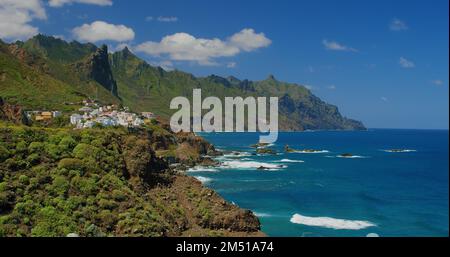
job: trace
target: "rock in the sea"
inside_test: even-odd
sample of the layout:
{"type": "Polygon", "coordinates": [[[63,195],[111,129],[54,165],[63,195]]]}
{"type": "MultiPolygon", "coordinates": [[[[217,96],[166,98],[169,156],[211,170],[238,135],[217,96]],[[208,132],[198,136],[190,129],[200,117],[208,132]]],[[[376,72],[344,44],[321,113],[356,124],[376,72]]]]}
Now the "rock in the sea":
{"type": "Polygon", "coordinates": [[[297,150],[290,148],[289,145],[285,145],[284,149],[286,153],[287,152],[289,153],[292,152],[296,152],[297,150]]]}
{"type": "Polygon", "coordinates": [[[265,147],[269,145],[268,143],[263,143],[259,142],[261,143],[254,144],[249,147],[255,148],[258,148],[265,147]]]}
{"type": "Polygon", "coordinates": [[[277,154],[275,150],[267,148],[258,148],[256,151],[257,154],[270,154],[274,155],[277,154]]]}

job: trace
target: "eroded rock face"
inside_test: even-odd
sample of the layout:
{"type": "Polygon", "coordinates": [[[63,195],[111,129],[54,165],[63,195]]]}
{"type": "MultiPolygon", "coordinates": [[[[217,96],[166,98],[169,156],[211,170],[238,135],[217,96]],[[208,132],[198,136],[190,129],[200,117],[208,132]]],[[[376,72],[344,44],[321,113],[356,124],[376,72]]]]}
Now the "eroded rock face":
{"type": "Polygon", "coordinates": [[[226,201],[218,194],[213,190],[203,187],[201,183],[193,177],[177,174],[169,187],[161,187],[152,189],[149,193],[151,197],[164,195],[167,206],[177,206],[185,211],[181,229],[171,229],[166,235],[187,236],[210,236],[211,231],[220,236],[265,236],[260,230],[260,223],[257,217],[249,210],[242,209],[226,201]]]}
{"type": "Polygon", "coordinates": [[[19,106],[13,105],[6,103],[0,96],[0,120],[3,120],[15,123],[16,124],[22,124],[26,125],[28,124],[28,120],[25,115],[22,108],[19,106]]]}
{"type": "Polygon", "coordinates": [[[202,137],[196,136],[192,133],[179,133],[178,135],[177,133],[179,144],[181,144],[186,143],[192,147],[198,154],[203,155],[213,155],[216,151],[214,147],[214,146],[204,139],[202,137]]]}
{"type": "Polygon", "coordinates": [[[155,180],[156,175],[162,173],[168,169],[168,163],[162,159],[157,157],[153,149],[152,149],[150,140],[144,137],[139,137],[132,135],[124,138],[123,143],[123,147],[122,152],[129,177],[139,178],[146,182],[150,184],[154,184],[160,182],[155,180]]]}
{"type": "Polygon", "coordinates": [[[96,80],[100,84],[110,91],[113,95],[118,96],[117,87],[116,81],[114,80],[112,72],[109,63],[108,54],[108,50],[106,45],[101,46],[94,54],[91,59],[91,63],[92,67],[90,75],[92,79],[96,80]]]}
{"type": "Polygon", "coordinates": [[[85,75],[87,79],[91,79],[97,82],[110,92],[113,95],[117,97],[118,95],[117,84],[114,78],[112,73],[108,55],[108,49],[106,45],[104,45],[97,49],[92,55],[88,57],[83,61],[74,64],[74,68],[79,72],[85,75]]]}

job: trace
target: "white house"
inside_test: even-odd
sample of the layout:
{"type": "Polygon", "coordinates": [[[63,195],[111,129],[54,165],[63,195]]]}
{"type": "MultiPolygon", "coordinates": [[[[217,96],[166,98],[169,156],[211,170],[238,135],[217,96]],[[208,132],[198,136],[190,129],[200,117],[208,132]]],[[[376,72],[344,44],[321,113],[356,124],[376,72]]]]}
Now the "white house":
{"type": "Polygon", "coordinates": [[[54,118],[58,117],[62,115],[61,111],[53,111],[52,114],[54,118]]]}
{"type": "Polygon", "coordinates": [[[81,108],[78,110],[81,112],[86,112],[87,113],[92,111],[92,108],[86,106],[81,108]]]}
{"type": "Polygon", "coordinates": [[[149,119],[155,119],[156,117],[156,115],[154,113],[150,112],[142,112],[141,114],[144,118],[149,119]]]}
{"type": "Polygon", "coordinates": [[[94,122],[89,120],[90,121],[86,121],[83,125],[83,128],[92,128],[94,126],[94,122]]]}
{"type": "Polygon", "coordinates": [[[133,127],[134,126],[138,127],[144,124],[144,121],[141,119],[136,117],[133,121],[132,125],[133,123],[133,127]]]}
{"type": "Polygon", "coordinates": [[[78,124],[82,119],[83,117],[81,115],[77,114],[72,114],[70,117],[70,123],[74,125],[78,124]]]}
{"type": "Polygon", "coordinates": [[[109,117],[100,117],[95,120],[95,121],[103,125],[104,126],[114,126],[118,125],[118,122],[115,120],[109,117]]]}

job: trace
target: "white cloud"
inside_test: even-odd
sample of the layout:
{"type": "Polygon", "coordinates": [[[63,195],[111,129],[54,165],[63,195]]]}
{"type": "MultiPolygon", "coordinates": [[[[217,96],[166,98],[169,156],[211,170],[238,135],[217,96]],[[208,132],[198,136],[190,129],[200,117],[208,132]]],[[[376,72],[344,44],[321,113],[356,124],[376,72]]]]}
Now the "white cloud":
{"type": "Polygon", "coordinates": [[[230,44],[231,44],[245,51],[252,51],[257,49],[260,48],[269,46],[271,44],[271,40],[266,37],[264,33],[257,33],[252,29],[244,29],[239,32],[233,35],[229,40],[230,44]]]}
{"type": "Polygon", "coordinates": [[[77,3],[88,4],[103,6],[110,6],[113,4],[112,0],[49,0],[49,6],[54,7],[61,7],[67,4],[77,3]]]}
{"type": "Polygon", "coordinates": [[[152,16],[148,16],[144,18],[146,19],[145,20],[149,22],[152,21],[157,20],[155,21],[164,22],[176,22],[178,21],[178,17],[172,16],[160,16],[156,18],[152,16]]]}
{"type": "Polygon", "coordinates": [[[178,18],[173,16],[168,17],[160,16],[157,19],[158,21],[163,22],[177,22],[178,20],[178,18]]]}
{"type": "Polygon", "coordinates": [[[174,65],[171,61],[165,60],[164,61],[156,62],[152,62],[150,63],[154,66],[157,66],[162,68],[167,71],[175,70],[174,69],[174,65]]]}
{"type": "Polygon", "coordinates": [[[354,48],[343,45],[335,41],[329,41],[325,39],[322,42],[322,43],[327,50],[340,51],[358,52],[358,50],[354,48]]]}
{"type": "Polygon", "coordinates": [[[400,57],[399,63],[401,67],[406,68],[414,68],[415,66],[414,62],[411,61],[403,57],[400,57]]]}
{"type": "Polygon", "coordinates": [[[118,43],[115,47],[111,46],[107,48],[112,52],[122,51],[125,48],[129,48],[127,49],[131,51],[132,52],[133,52],[132,48],[129,44],[125,43],[119,43],[119,45],[118,43]]]}
{"type": "Polygon", "coordinates": [[[398,31],[407,30],[408,28],[408,27],[405,22],[396,18],[392,20],[389,26],[390,30],[394,31],[398,31]]]}
{"type": "Polygon", "coordinates": [[[388,98],[383,96],[384,97],[379,98],[384,102],[387,102],[388,100],[388,98]]]}
{"type": "Polygon", "coordinates": [[[82,26],[74,28],[72,31],[73,34],[76,39],[82,41],[95,42],[105,40],[121,42],[129,41],[134,39],[135,35],[134,31],[130,28],[123,25],[116,25],[107,23],[103,21],[96,21],[90,24],[83,24],[82,26]]]}
{"type": "Polygon", "coordinates": [[[326,87],[331,90],[335,90],[336,88],[336,86],[334,85],[329,85],[331,86],[326,87]]]}
{"type": "Polygon", "coordinates": [[[256,34],[253,29],[243,29],[243,30],[233,35],[228,40],[223,40],[216,38],[208,39],[202,38],[198,38],[186,33],[177,33],[163,37],[160,42],[148,41],[141,44],[136,47],[136,51],[145,53],[151,56],[164,58],[167,56],[169,60],[182,61],[190,61],[195,62],[201,65],[217,65],[214,59],[222,57],[229,57],[234,56],[243,51],[253,51],[259,48],[268,46],[271,41],[262,34],[264,33],[256,34]]]}
{"type": "Polygon", "coordinates": [[[60,39],[66,41],[66,39],[64,35],[53,35],[54,38],[60,39]]]}
{"type": "Polygon", "coordinates": [[[230,62],[227,64],[227,68],[235,68],[237,64],[236,62],[230,62]]]}
{"type": "Polygon", "coordinates": [[[444,84],[445,83],[441,80],[437,79],[438,80],[432,80],[431,83],[433,83],[435,85],[440,86],[444,84]]]}
{"type": "Polygon", "coordinates": [[[30,25],[30,22],[35,19],[39,19],[43,20],[47,19],[46,11],[42,4],[41,0],[0,0],[0,38],[5,39],[9,39],[13,40],[20,39],[26,39],[35,35],[40,32],[37,27],[30,25]]]}

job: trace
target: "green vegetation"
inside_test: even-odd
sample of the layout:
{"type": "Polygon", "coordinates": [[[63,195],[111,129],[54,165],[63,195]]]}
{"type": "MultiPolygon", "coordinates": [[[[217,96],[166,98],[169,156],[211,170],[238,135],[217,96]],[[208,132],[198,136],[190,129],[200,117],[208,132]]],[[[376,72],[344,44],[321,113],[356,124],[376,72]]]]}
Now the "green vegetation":
{"type": "Polygon", "coordinates": [[[54,109],[67,110],[67,106],[64,105],[64,102],[80,102],[85,96],[81,94],[69,85],[23,63],[9,52],[8,47],[0,42],[0,96],[8,100],[9,103],[22,105],[28,108],[37,109],[54,109]]]}
{"type": "Polygon", "coordinates": [[[159,67],[154,67],[139,58],[126,48],[120,51],[108,55],[106,45],[99,48],[92,44],[70,43],[52,37],[38,35],[27,41],[8,45],[0,42],[0,96],[9,102],[22,105],[27,109],[54,109],[70,111],[79,107],[63,103],[77,103],[88,97],[99,100],[104,103],[114,103],[129,106],[134,112],[151,111],[166,119],[175,111],[168,108],[171,100],[177,96],[192,97],[192,89],[201,87],[203,97],[214,96],[221,98],[228,96],[255,96],[279,96],[279,128],[285,130],[328,129],[364,129],[362,123],[342,117],[336,106],[327,104],[315,96],[304,86],[281,82],[271,76],[261,81],[240,80],[233,77],[224,78],[214,75],[202,78],[198,78],[190,74],[176,70],[166,71],[159,67]]]}
{"type": "Polygon", "coordinates": [[[1,127],[0,132],[0,182],[0,236],[64,236],[72,232],[83,236],[96,235],[119,235],[123,233],[129,235],[144,235],[155,236],[162,235],[171,225],[163,220],[153,206],[151,201],[145,201],[143,196],[132,190],[141,183],[140,177],[134,177],[134,173],[144,177],[150,176],[144,172],[156,172],[166,167],[160,164],[156,167],[152,162],[156,160],[151,150],[130,152],[122,146],[124,141],[128,142],[133,137],[120,130],[103,130],[75,131],[60,129],[44,129],[20,127],[1,127]],[[128,163],[127,159],[132,159],[134,163],[128,163]],[[129,178],[134,178],[133,183],[129,178]]]}
{"type": "Polygon", "coordinates": [[[187,135],[179,138],[162,128],[155,126],[131,133],[123,128],[112,128],[77,130],[61,128],[57,129],[0,124],[0,236],[65,236],[71,233],[75,233],[81,236],[169,236],[192,235],[243,235],[247,233],[259,233],[259,223],[256,217],[226,202],[210,190],[203,188],[200,183],[193,178],[176,174],[169,170],[167,162],[157,157],[151,145],[156,145],[162,150],[178,152],[180,147],[198,155],[207,148],[206,142],[187,135]]]}

